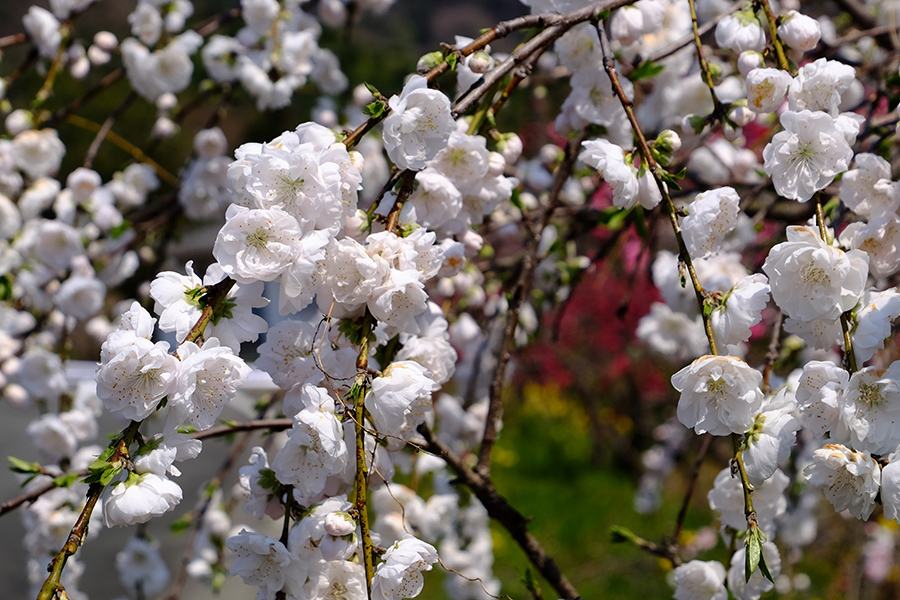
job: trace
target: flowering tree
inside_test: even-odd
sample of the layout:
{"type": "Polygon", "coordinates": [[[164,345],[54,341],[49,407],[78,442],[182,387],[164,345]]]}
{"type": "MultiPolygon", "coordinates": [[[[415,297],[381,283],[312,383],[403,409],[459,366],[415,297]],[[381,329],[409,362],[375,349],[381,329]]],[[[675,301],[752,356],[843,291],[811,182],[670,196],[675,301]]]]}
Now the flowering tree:
{"type": "MultiPolygon", "coordinates": [[[[141,524],[115,561],[130,598],[179,598],[189,576],[219,586],[225,573],[238,577],[262,599],[398,599],[418,596],[435,564],[447,571],[446,590],[453,599],[499,597],[502,583],[492,574],[491,520],[506,529],[559,598],[580,595],[492,480],[491,466],[513,362],[600,265],[623,243],[634,250],[628,269],[649,269],[659,295],[635,329],[648,351],[671,362],[671,391],[658,446],[648,449],[635,507],[650,511],[690,429],[701,438],[673,536],[657,544],[621,527],[613,535],[668,561],[675,598],[756,598],[776,585],[787,548],[794,552],[814,542],[817,497],[861,520],[897,520],[900,504],[900,372],[891,338],[900,298],[891,281],[900,268],[900,183],[892,181],[898,78],[892,45],[894,5],[863,6],[844,0],[810,15],[762,0],[734,4],[712,0],[523,0],[532,13],[463,36],[419,58],[401,88],[384,92],[344,75],[336,50],[325,48],[330,28],[350,33],[362,13],[390,11],[391,0],[245,0],[217,15],[196,15],[190,0],[138,0],[117,32],[90,28],[104,1],[50,0],[50,10],[33,5],[22,21],[25,32],[0,39],[0,47],[23,48],[21,62],[4,70],[5,134],[0,141],[0,382],[5,402],[35,415],[26,430],[41,460],[10,459],[26,490],[1,508],[23,518],[32,597],[80,598],[81,548],[106,528],[141,524]],[[149,532],[153,518],[177,510],[184,499],[177,464],[198,457],[206,439],[237,435],[222,468],[179,523],[192,531],[178,573],[172,578],[149,532]],[[678,537],[704,462],[717,462],[707,504],[717,514],[730,560],[698,560],[678,537]],[[229,110],[266,112],[290,107],[300,96],[316,98],[311,118],[265,140],[228,140],[229,110]],[[534,149],[522,124],[503,121],[527,100],[546,102],[562,93],[545,128],[554,142],[534,149]],[[204,223],[217,228],[216,238],[180,265],[172,241],[204,223]],[[80,114],[122,82],[128,95],[97,124],[80,114]],[[174,171],[162,158],[166,139],[192,137],[194,153],[174,171]],[[239,393],[257,402],[240,422],[222,418],[239,393]],[[98,166],[114,144],[128,162],[106,171],[98,166]],[[208,123],[192,128],[187,117],[215,98],[208,123]],[[119,425],[106,446],[99,445],[99,418],[119,425]],[[85,150],[64,135],[76,127],[93,133],[85,150]],[[125,115],[140,105],[152,107],[150,123],[125,115]],[[521,41],[506,54],[490,47],[510,35],[521,41]],[[88,378],[77,374],[77,359],[93,362],[88,378]]],[[[535,598],[542,595],[530,571],[526,579],[535,598]]]]}

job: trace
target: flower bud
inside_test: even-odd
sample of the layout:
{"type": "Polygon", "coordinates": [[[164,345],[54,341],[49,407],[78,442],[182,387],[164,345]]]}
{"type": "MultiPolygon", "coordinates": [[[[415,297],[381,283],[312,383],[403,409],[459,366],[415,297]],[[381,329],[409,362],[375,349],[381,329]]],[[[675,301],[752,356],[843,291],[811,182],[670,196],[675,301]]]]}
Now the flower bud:
{"type": "Polygon", "coordinates": [[[161,111],[167,111],[173,109],[177,104],[177,97],[172,93],[168,92],[160,95],[156,100],[156,104],[157,108],[161,111]]]}
{"type": "Polygon", "coordinates": [[[427,73],[430,70],[439,64],[443,61],[443,56],[441,52],[437,51],[423,55],[417,62],[417,72],[421,74],[427,73]]]}
{"type": "Polygon", "coordinates": [[[503,156],[508,164],[513,164],[518,160],[523,150],[523,143],[520,137],[515,133],[501,134],[500,139],[497,143],[497,149],[503,156]]]}
{"type": "Polygon", "coordinates": [[[742,133],[742,128],[737,128],[728,123],[722,123],[722,129],[723,137],[730,141],[734,141],[739,138],[742,133]]]}
{"type": "Polygon", "coordinates": [[[659,134],[656,139],[655,144],[658,149],[673,153],[678,151],[681,147],[682,143],[679,135],[674,131],[670,129],[666,129],[659,134]]]}
{"type": "Polygon", "coordinates": [[[738,105],[731,109],[728,114],[728,118],[738,127],[743,127],[753,121],[756,116],[754,112],[749,109],[746,105],[738,105]]]}
{"type": "Polygon", "coordinates": [[[108,63],[112,56],[108,52],[97,45],[91,45],[87,51],[88,58],[93,65],[100,66],[108,63]]]}
{"type": "Polygon", "coordinates": [[[5,127],[8,133],[14,136],[23,131],[31,129],[33,122],[33,115],[28,111],[21,109],[17,109],[10,113],[5,120],[5,127]]]}
{"type": "Polygon", "coordinates": [[[715,35],[717,44],[723,48],[728,48],[741,53],[746,50],[755,50],[760,51],[766,46],[766,37],[761,24],[752,10],[738,11],[733,15],[728,15],[721,19],[717,25],[715,35]]]}
{"type": "Polygon", "coordinates": [[[319,16],[322,22],[331,27],[341,27],[346,20],[347,12],[345,4],[339,0],[323,0],[319,5],[318,10],[319,16]]]}
{"type": "Polygon", "coordinates": [[[777,30],[779,37],[789,46],[794,49],[804,52],[810,51],[816,47],[821,37],[821,29],[819,23],[814,19],[793,10],[782,18],[782,21],[777,30]]]}
{"type": "Polygon", "coordinates": [[[116,35],[108,31],[100,31],[95,34],[93,40],[93,44],[99,48],[108,52],[114,49],[118,46],[118,41],[116,35]]]}
{"type": "Polygon", "coordinates": [[[339,511],[328,513],[324,520],[324,529],[327,534],[336,537],[341,537],[352,534],[356,529],[356,524],[352,517],[347,512],[339,511]]]}
{"type": "Polygon", "coordinates": [[[707,124],[705,118],[699,115],[693,114],[689,114],[682,117],[681,127],[683,132],[698,135],[702,133],[707,128],[707,124]]]}
{"type": "Polygon", "coordinates": [[[472,72],[480,74],[488,72],[494,65],[494,59],[487,53],[483,51],[479,51],[468,57],[466,64],[472,72]]]}
{"type": "Polygon", "coordinates": [[[754,50],[748,50],[741,53],[737,62],[739,71],[745,78],[753,69],[765,67],[764,58],[762,54],[754,50]]]}
{"type": "Polygon", "coordinates": [[[556,164],[564,158],[564,153],[562,149],[553,144],[546,144],[539,150],[540,162],[546,166],[556,164]]]}

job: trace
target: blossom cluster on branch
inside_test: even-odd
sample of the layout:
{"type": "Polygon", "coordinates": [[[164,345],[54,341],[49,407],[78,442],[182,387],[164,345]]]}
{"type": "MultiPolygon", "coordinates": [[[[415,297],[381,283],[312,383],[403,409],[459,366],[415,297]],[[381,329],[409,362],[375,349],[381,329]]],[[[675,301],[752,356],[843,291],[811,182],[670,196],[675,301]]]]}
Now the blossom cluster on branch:
{"type": "Polygon", "coordinates": [[[491,451],[502,426],[504,391],[516,351],[541,333],[546,314],[562,310],[603,253],[588,257],[598,238],[616,231],[651,274],[660,296],[637,326],[636,337],[671,363],[672,422],[660,429],[660,444],[648,450],[635,507],[651,511],[692,430],[705,439],[672,539],[659,544],[621,535],[669,561],[675,599],[753,599],[784,582],[795,550],[814,542],[818,497],[859,519],[900,516],[900,369],[891,335],[900,295],[891,284],[900,269],[900,182],[893,181],[894,105],[900,97],[896,59],[880,47],[879,19],[893,24],[897,14],[882,5],[864,19],[875,36],[855,35],[847,24],[762,0],[733,5],[715,0],[522,0],[533,11],[423,56],[412,74],[390,96],[345,74],[325,28],[342,28],[348,39],[362,12],[385,13],[391,0],[242,0],[219,15],[195,15],[191,0],[137,0],[120,31],[85,31],[101,0],[51,0],[50,9],[32,6],[23,19],[24,34],[0,41],[30,48],[2,81],[5,134],[0,139],[0,390],[9,404],[38,413],[27,429],[41,462],[10,459],[25,485],[23,515],[31,596],[80,598],[81,548],[106,527],[144,524],[115,561],[130,598],[179,597],[188,576],[219,588],[227,572],[255,590],[257,600],[402,599],[422,594],[427,572],[442,566],[447,594],[460,600],[498,597],[502,584],[494,575],[490,518],[506,528],[560,598],[580,596],[492,481],[491,451]],[[224,432],[243,436],[181,525],[193,530],[174,586],[150,530],[154,518],[175,511],[184,499],[178,463],[198,457],[206,439],[224,432]],[[677,535],[712,438],[730,438],[706,499],[720,521],[727,559],[700,561],[677,535]],[[243,102],[262,112],[283,109],[313,90],[319,95],[307,121],[255,141],[228,140],[228,109],[243,102]],[[540,149],[498,117],[523,98],[545,106],[550,86],[566,96],[548,111],[540,149]],[[245,425],[223,418],[255,372],[269,384],[245,425]],[[128,96],[99,124],[80,116],[80,110],[124,79],[128,96]],[[175,259],[172,239],[204,225],[217,231],[204,253],[175,259]],[[135,102],[152,106],[146,144],[117,127],[135,102]],[[158,145],[188,133],[193,154],[173,172],[158,145]],[[185,117],[211,96],[220,103],[207,123],[191,130],[185,117]],[[94,166],[113,143],[130,157],[117,171],[94,166]],[[490,44],[525,28],[537,33],[505,54],[490,44]],[[63,121],[92,133],[85,156],[59,126],[63,121]],[[95,81],[95,87],[71,99],[61,96],[65,79],[95,81]],[[104,414],[122,425],[106,447],[96,444],[104,414]],[[90,381],[71,376],[75,357],[98,365],[90,381]],[[21,76],[34,66],[40,88],[21,76]],[[236,464],[236,486],[222,484],[236,464]]]}

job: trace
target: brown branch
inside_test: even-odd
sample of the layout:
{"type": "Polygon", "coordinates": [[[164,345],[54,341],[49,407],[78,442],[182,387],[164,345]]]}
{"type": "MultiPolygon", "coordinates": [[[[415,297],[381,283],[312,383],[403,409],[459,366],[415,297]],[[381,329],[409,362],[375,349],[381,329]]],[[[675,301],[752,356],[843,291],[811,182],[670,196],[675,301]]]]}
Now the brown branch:
{"type": "MultiPolygon", "coordinates": [[[[589,20],[598,13],[606,10],[632,4],[637,0],[601,0],[569,13],[544,13],[536,15],[528,15],[501,22],[479,36],[466,46],[455,51],[458,57],[464,57],[480,50],[495,40],[503,38],[516,31],[532,28],[545,28],[540,34],[522,46],[473,86],[480,92],[467,95],[468,100],[460,106],[457,99],[458,105],[454,111],[454,116],[461,114],[479,100],[493,85],[497,80],[517,66],[535,51],[545,47],[576,25],[589,20]],[[504,73],[495,76],[490,75],[502,68],[504,73]]],[[[362,137],[390,114],[390,109],[386,107],[381,115],[371,118],[351,132],[347,134],[343,142],[348,148],[354,146],[362,137]]],[[[425,78],[431,82],[449,69],[449,64],[445,60],[427,72],[425,78]]]]}
{"type": "Polygon", "coordinates": [[[18,34],[13,34],[2,37],[0,37],[0,49],[19,44],[24,42],[28,39],[26,33],[16,33],[18,34]]]}
{"type": "MultiPolygon", "coordinates": [[[[50,482],[25,494],[19,496],[0,505],[0,517],[18,508],[24,504],[32,502],[36,500],[46,493],[59,487],[52,479],[50,482]]],[[[78,477],[82,477],[88,474],[87,470],[77,472],[78,477]]]]}
{"type": "MultiPolygon", "coordinates": [[[[671,539],[671,545],[677,546],[679,536],[681,532],[686,515],[688,506],[699,477],[699,473],[711,443],[713,436],[707,433],[702,436],[701,443],[691,474],[682,504],[679,510],[671,539]]],[[[673,555],[676,556],[673,548],[673,555]]]]}
{"type": "Polygon", "coordinates": [[[125,73],[124,68],[118,68],[107,75],[93,87],[85,93],[75,99],[42,122],[37,123],[41,126],[46,127],[53,127],[64,120],[70,115],[79,109],[88,101],[124,77],[125,73]]]}
{"type": "Polygon", "coordinates": [[[505,329],[495,372],[490,385],[488,414],[475,469],[482,476],[486,477],[490,470],[490,455],[497,436],[499,423],[502,412],[502,394],[506,371],[511,355],[512,346],[517,328],[520,307],[529,294],[538,262],[537,255],[541,236],[559,203],[561,191],[572,172],[584,134],[568,140],[564,159],[558,168],[550,191],[548,204],[543,213],[539,226],[530,232],[526,245],[518,280],[510,296],[505,329]]]}
{"type": "Polygon", "coordinates": [[[225,436],[240,432],[249,432],[261,430],[278,431],[282,431],[291,428],[293,421],[289,418],[276,418],[272,419],[261,419],[230,425],[217,426],[200,432],[193,433],[193,439],[202,440],[225,436]]]}
{"type": "Polygon", "coordinates": [[[96,135],[89,148],[82,166],[85,168],[91,168],[93,161],[96,157],[103,142],[109,134],[114,123],[121,115],[133,102],[138,96],[133,90],[121,104],[114,109],[107,118],[96,135]]]}
{"type": "Polygon", "coordinates": [[[484,477],[464,465],[460,459],[441,443],[435,439],[425,424],[418,426],[418,432],[425,438],[427,450],[442,458],[452,470],[482,503],[491,518],[503,525],[522,549],[535,567],[563,599],[574,600],[580,597],[577,590],[560,571],[555,562],[527,529],[528,520],[503,497],[497,491],[489,477],[484,477]]]}
{"type": "Polygon", "coordinates": [[[778,357],[780,337],[783,325],[784,314],[779,310],[777,314],[767,351],[766,358],[766,363],[764,367],[762,387],[763,391],[767,393],[770,392],[770,388],[769,379],[774,367],[774,363],[778,357]]]}
{"type": "Polygon", "coordinates": [[[388,215],[386,229],[394,233],[402,209],[407,199],[412,192],[415,180],[416,172],[411,170],[406,170],[400,175],[401,181],[401,186],[394,203],[388,215]]]}

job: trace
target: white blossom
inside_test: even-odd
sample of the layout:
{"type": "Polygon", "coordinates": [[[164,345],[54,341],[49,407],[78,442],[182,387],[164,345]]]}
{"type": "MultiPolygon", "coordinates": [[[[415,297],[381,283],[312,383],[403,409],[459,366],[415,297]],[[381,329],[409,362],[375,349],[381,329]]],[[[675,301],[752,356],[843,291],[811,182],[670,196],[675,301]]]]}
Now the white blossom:
{"type": "Polygon", "coordinates": [[[178,368],[178,380],[176,390],[170,401],[198,431],[212,427],[227,403],[235,396],[237,389],[250,373],[250,367],[227,346],[220,346],[218,338],[208,337],[201,348],[192,342],[185,342],[177,349],[181,361],[178,368]]]}
{"type": "Polygon", "coordinates": [[[61,284],[55,298],[56,305],[62,313],[80,320],[86,320],[98,313],[103,307],[106,296],[106,285],[96,277],[74,275],[61,284]]]}
{"type": "Polygon", "coordinates": [[[141,475],[131,474],[125,482],[120,482],[112,486],[103,501],[103,511],[104,523],[107,527],[131,525],[146,522],[152,518],[163,514],[175,508],[182,498],[182,490],[176,483],[165,477],[152,473],[146,473],[141,475]]]}
{"type": "Polygon", "coordinates": [[[694,319],[681,312],[673,311],[668,304],[661,302],[654,302],[650,308],[650,312],[640,319],[635,335],[655,351],[665,356],[676,358],[688,358],[702,354],[708,350],[708,343],[701,318],[698,314],[694,319]]]}
{"type": "Polygon", "coordinates": [[[423,572],[431,570],[432,566],[438,559],[438,554],[434,547],[410,535],[406,535],[387,550],[375,571],[372,582],[372,597],[377,600],[400,600],[408,598],[414,598],[420,594],[424,585],[423,572]]]}
{"type": "Polygon", "coordinates": [[[857,450],[875,454],[885,454],[896,448],[900,443],[900,430],[895,426],[900,417],[900,361],[893,363],[886,371],[869,366],[853,373],[838,396],[839,421],[831,436],[836,440],[851,446],[857,450]]]}
{"type": "Polygon", "coordinates": [[[855,156],[856,168],[845,173],[841,180],[839,196],[841,201],[851,210],[866,218],[876,217],[882,214],[893,214],[900,206],[900,183],[891,181],[891,168],[889,163],[883,158],[875,154],[867,153],[860,153],[855,156]]]}
{"type": "Polygon", "coordinates": [[[49,11],[39,6],[31,6],[23,19],[23,24],[28,35],[37,47],[41,57],[48,59],[54,59],[62,39],[59,20],[49,11]]]}
{"type": "Polygon", "coordinates": [[[441,92],[429,89],[427,80],[423,77],[415,75],[409,79],[399,96],[392,96],[388,102],[392,113],[384,120],[384,144],[389,157],[399,169],[421,170],[445,146],[450,135],[454,128],[450,110],[450,100],[441,92]]]}
{"type": "Polygon", "coordinates": [[[219,232],[213,250],[213,254],[225,273],[241,283],[252,283],[256,281],[270,281],[275,279],[291,266],[298,253],[301,234],[297,220],[286,212],[277,208],[267,210],[257,209],[249,209],[233,204],[229,208],[226,214],[226,223],[219,232]]]}
{"type": "Polygon", "coordinates": [[[373,379],[371,391],[366,396],[365,404],[372,417],[376,430],[383,434],[393,436],[388,442],[396,446],[396,437],[407,439],[414,435],[416,427],[424,421],[426,411],[430,409],[431,401],[431,392],[435,387],[434,381],[428,377],[428,373],[424,367],[415,362],[407,360],[393,362],[383,371],[382,376],[373,379]]]}
{"type": "Polygon", "coordinates": [[[33,130],[29,129],[18,134],[12,140],[16,166],[32,179],[55,175],[59,169],[62,159],[66,152],[63,142],[59,139],[57,131],[52,129],[33,130]]]}
{"type": "Polygon", "coordinates": [[[772,297],[781,310],[792,317],[803,320],[819,318],[834,320],[842,313],[854,307],[862,294],[866,280],[868,257],[858,249],[845,252],[825,243],[814,228],[792,226],[787,228],[787,241],[776,245],[771,250],[762,268],[770,281],[772,297]]]}
{"type": "Polygon", "coordinates": [[[790,111],[823,111],[833,117],[838,116],[841,100],[841,94],[848,89],[855,78],[855,71],[853,67],[836,61],[821,58],[801,66],[789,89],[788,98],[790,111]]]}
{"type": "Polygon", "coordinates": [[[883,504],[884,514],[885,518],[896,521],[900,518],[900,448],[892,452],[887,458],[888,464],[881,469],[881,499],[883,504]]]}
{"type": "Polygon", "coordinates": [[[718,22],[715,33],[716,43],[722,48],[729,48],[737,52],[742,52],[748,50],[754,50],[759,51],[763,50],[766,44],[766,37],[761,24],[752,11],[741,11],[730,15],[726,15],[718,22]]]}
{"type": "Polygon", "coordinates": [[[857,360],[860,364],[872,358],[875,352],[884,347],[884,342],[891,335],[892,323],[900,314],[900,294],[895,287],[882,291],[872,289],[866,290],[856,310],[856,327],[852,334],[853,347],[857,360]]]}
{"type": "Polygon", "coordinates": [[[101,348],[101,362],[97,374],[97,394],[103,401],[106,408],[113,412],[120,412],[124,418],[135,420],[145,419],[154,411],[162,398],[174,391],[176,384],[177,360],[168,353],[169,345],[165,342],[154,343],[148,338],[152,331],[152,318],[135,301],[130,312],[123,316],[123,323],[117,331],[110,335],[101,348]]]}
{"type": "Polygon", "coordinates": [[[705,258],[718,252],[725,237],[736,227],[740,201],[737,191],[730,187],[722,187],[698,194],[687,207],[687,216],[682,219],[682,232],[691,258],[705,258]]]}
{"type": "MultiPolygon", "coordinates": [[[[736,531],[744,531],[749,527],[744,510],[744,490],[740,477],[732,474],[730,467],[725,467],[716,477],[713,488],[709,491],[707,496],[710,508],[719,512],[720,518],[723,528],[729,528],[736,531]]],[[[785,513],[787,506],[787,500],[784,494],[791,482],[789,477],[780,470],[776,470],[769,478],[753,488],[753,503],[758,521],[758,527],[769,539],[774,537],[777,523],[785,513]]]]}
{"type": "Polygon", "coordinates": [[[792,79],[789,73],[780,69],[768,68],[755,68],[748,73],[746,77],[748,108],[753,111],[759,113],[772,113],[784,102],[787,91],[792,79]]]}
{"type": "Polygon", "coordinates": [[[672,573],[672,581],[676,587],[673,597],[677,600],[728,600],[728,591],[725,587],[726,571],[724,566],[716,561],[708,561],[692,560],[677,567],[672,573]]]}
{"type": "Polygon", "coordinates": [[[293,424],[284,447],[276,455],[272,463],[272,469],[280,482],[294,486],[295,499],[304,504],[315,502],[324,489],[327,477],[342,472],[349,459],[341,425],[335,414],[334,403],[325,390],[305,383],[299,391],[295,387],[291,394],[299,394],[296,403],[303,408],[293,415],[293,424]]]}
{"type": "Polygon", "coordinates": [[[230,575],[239,575],[246,585],[258,587],[257,599],[274,598],[275,594],[283,589],[287,591],[289,596],[298,593],[307,576],[308,566],[284,546],[279,539],[243,529],[238,534],[228,538],[225,545],[235,555],[230,570],[230,575]]]}
{"type": "Polygon", "coordinates": [[[791,10],[785,15],[781,17],[781,21],[777,28],[778,36],[790,47],[803,52],[807,52],[814,49],[818,43],[821,36],[821,29],[818,21],[795,10],[791,10]]]}
{"type": "Polygon", "coordinates": [[[803,202],[808,201],[817,192],[828,186],[837,174],[846,171],[853,156],[853,152],[843,133],[838,130],[835,120],[825,112],[796,111],[790,110],[781,114],[781,123],[785,130],[776,134],[763,151],[765,171],[771,176],[777,193],[781,196],[803,202]]]}
{"type": "Polygon", "coordinates": [[[725,296],[724,303],[715,309],[710,316],[715,337],[718,343],[729,345],[747,341],[751,334],[751,328],[760,322],[763,310],[768,302],[770,290],[766,276],[758,272],[745,277],[734,286],[725,296]]]}
{"type": "Polygon", "coordinates": [[[121,582],[130,593],[138,597],[156,597],[164,592],[170,580],[170,573],[165,561],[161,555],[157,544],[147,539],[139,537],[132,537],[115,557],[116,567],[121,582]]]}
{"type": "Polygon", "coordinates": [[[672,376],[672,386],[681,393],[678,404],[677,415],[680,422],[688,428],[693,428],[698,435],[707,432],[713,435],[743,434],[749,430],[754,422],[754,416],[761,407],[763,395],[759,387],[763,375],[736,357],[707,355],[698,359],[672,376]]]}
{"type": "Polygon", "coordinates": [[[836,429],[839,417],[839,399],[848,383],[850,375],[844,370],[831,363],[823,361],[809,361],[804,367],[797,388],[796,397],[801,409],[804,425],[813,435],[817,439],[822,439],[827,434],[836,429]]]}
{"type": "Polygon", "coordinates": [[[826,497],[838,512],[848,510],[855,518],[863,520],[868,519],[875,507],[875,500],[881,481],[881,469],[872,457],[865,453],[856,452],[840,444],[828,444],[814,452],[812,463],[804,469],[803,474],[809,484],[822,489],[826,497]]]}
{"type": "Polygon", "coordinates": [[[869,271],[876,278],[885,278],[891,276],[900,269],[900,218],[895,214],[883,214],[871,218],[868,223],[858,222],[850,223],[841,233],[839,240],[840,244],[845,247],[864,251],[869,256],[869,271]]]}
{"type": "Polygon", "coordinates": [[[796,434],[801,425],[794,415],[798,407],[796,399],[788,391],[786,387],[773,397],[765,400],[760,414],[755,417],[754,425],[746,436],[747,448],[742,452],[748,478],[755,487],[772,476],[781,464],[787,459],[796,440],[796,434]]]}
{"type": "Polygon", "coordinates": [[[582,145],[584,149],[578,157],[581,161],[597,170],[603,178],[611,187],[613,194],[613,202],[619,208],[631,208],[636,202],[639,185],[634,169],[626,164],[624,151],[618,146],[604,139],[584,141],[582,145]]]}

